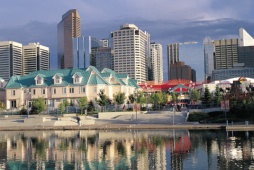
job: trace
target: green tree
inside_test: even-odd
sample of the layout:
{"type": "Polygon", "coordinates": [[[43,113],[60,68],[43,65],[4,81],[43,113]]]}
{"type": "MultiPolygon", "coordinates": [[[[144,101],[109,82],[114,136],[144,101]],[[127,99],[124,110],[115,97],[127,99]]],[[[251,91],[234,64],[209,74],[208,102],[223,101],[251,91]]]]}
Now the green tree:
{"type": "Polygon", "coordinates": [[[107,95],[106,97],[105,90],[103,89],[101,89],[98,95],[99,97],[100,98],[96,100],[99,105],[102,106],[102,111],[104,111],[104,107],[108,104],[108,100],[109,102],[107,95]]]}
{"type": "Polygon", "coordinates": [[[203,95],[201,99],[202,100],[202,104],[204,105],[208,105],[210,103],[211,99],[211,94],[207,86],[205,86],[205,90],[203,95]]]}
{"type": "Polygon", "coordinates": [[[6,107],[4,103],[5,102],[0,102],[0,111],[4,110],[6,107]]]}
{"type": "Polygon", "coordinates": [[[138,95],[135,97],[137,97],[136,101],[138,102],[136,103],[139,103],[141,107],[146,101],[145,93],[140,91],[138,91],[136,95],[138,95]]]}
{"type": "Polygon", "coordinates": [[[191,104],[193,100],[194,102],[198,101],[200,98],[200,93],[195,89],[193,89],[190,94],[191,104]]]}
{"type": "Polygon", "coordinates": [[[84,112],[84,107],[86,107],[88,103],[87,97],[83,97],[78,100],[78,105],[81,111],[81,114],[85,113],[84,112]]]}
{"type": "Polygon", "coordinates": [[[157,94],[156,92],[156,97],[158,105],[159,105],[159,110],[160,108],[160,107],[163,101],[163,93],[162,92],[158,92],[157,94]]]}
{"type": "Polygon", "coordinates": [[[119,106],[119,105],[124,104],[124,102],[126,98],[125,93],[119,92],[118,92],[117,93],[113,95],[113,99],[115,103],[119,106]]]}
{"type": "Polygon", "coordinates": [[[63,102],[61,102],[58,106],[58,108],[60,112],[60,114],[64,114],[63,113],[65,110],[65,106],[63,102]]]}
{"type": "Polygon", "coordinates": [[[177,96],[175,92],[172,92],[171,95],[172,99],[172,103],[176,103],[177,101],[177,96]]]}
{"type": "Polygon", "coordinates": [[[222,99],[222,94],[220,93],[220,89],[218,85],[216,85],[216,87],[215,92],[213,97],[214,103],[218,104],[217,105],[221,103],[222,99]]]}
{"type": "Polygon", "coordinates": [[[39,98],[33,100],[31,112],[36,114],[37,113],[38,114],[45,110],[46,108],[45,100],[44,99],[39,97],[39,98]]]}
{"type": "Polygon", "coordinates": [[[135,96],[132,94],[131,93],[128,97],[129,100],[132,105],[135,101],[135,96]]]}
{"type": "Polygon", "coordinates": [[[166,105],[168,102],[168,94],[167,93],[163,93],[162,96],[162,104],[166,105]]]}
{"type": "Polygon", "coordinates": [[[88,112],[94,112],[95,111],[95,107],[92,100],[90,100],[90,102],[88,104],[88,109],[87,107],[88,112]]]}

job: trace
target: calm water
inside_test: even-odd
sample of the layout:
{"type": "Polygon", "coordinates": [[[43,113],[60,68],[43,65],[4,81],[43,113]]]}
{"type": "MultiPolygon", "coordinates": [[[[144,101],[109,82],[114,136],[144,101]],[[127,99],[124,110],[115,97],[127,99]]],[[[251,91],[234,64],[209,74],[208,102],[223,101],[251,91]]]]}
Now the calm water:
{"type": "Polygon", "coordinates": [[[93,170],[114,169],[123,170],[128,169],[153,170],[176,169],[196,170],[237,169],[249,169],[254,168],[254,139],[254,132],[229,132],[213,130],[209,131],[185,130],[157,130],[155,131],[67,131],[11,132],[0,132],[0,169],[16,170],[39,169],[53,170],[56,169],[77,170],[82,169],[93,170]]]}

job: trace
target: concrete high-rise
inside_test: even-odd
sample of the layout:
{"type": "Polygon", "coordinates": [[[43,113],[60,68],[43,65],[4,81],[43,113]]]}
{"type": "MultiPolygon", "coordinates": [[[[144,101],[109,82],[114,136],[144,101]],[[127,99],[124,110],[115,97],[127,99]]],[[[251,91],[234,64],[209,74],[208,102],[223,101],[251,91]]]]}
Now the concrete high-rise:
{"type": "Polygon", "coordinates": [[[204,48],[204,68],[205,80],[211,80],[212,74],[213,69],[214,71],[214,44],[212,40],[211,41],[210,37],[206,37],[203,42],[204,48]]]}
{"type": "Polygon", "coordinates": [[[147,61],[150,56],[150,35],[146,32],[144,32],[137,27],[136,25],[132,24],[125,24],[120,27],[120,30],[113,31],[111,34],[112,40],[112,52],[114,60],[114,70],[118,73],[126,73],[130,76],[128,77],[135,79],[139,82],[145,82],[148,78],[148,63],[147,61]]]}
{"type": "Polygon", "coordinates": [[[170,77],[170,65],[179,62],[179,43],[174,43],[176,44],[168,44],[167,46],[167,50],[168,66],[168,80],[172,79],[170,77]]]}
{"type": "Polygon", "coordinates": [[[237,63],[238,63],[238,39],[224,39],[222,40],[214,40],[215,52],[215,64],[214,68],[215,70],[220,69],[224,69],[233,68],[233,65],[237,63]]]}
{"type": "Polygon", "coordinates": [[[177,62],[170,65],[170,80],[182,80],[180,79],[186,80],[190,80],[194,82],[196,81],[195,78],[196,80],[196,75],[194,74],[196,74],[195,70],[194,70],[189,66],[184,64],[186,63],[183,62],[177,62]]]}
{"type": "Polygon", "coordinates": [[[50,55],[49,48],[45,46],[43,46],[38,43],[29,43],[28,45],[24,46],[23,47],[23,74],[27,74],[34,71],[41,70],[49,70],[50,66],[50,55]]]}
{"type": "Polygon", "coordinates": [[[157,62],[156,61],[157,67],[156,65],[157,69],[154,71],[158,72],[156,73],[157,75],[156,80],[157,78],[157,82],[163,82],[163,58],[162,45],[158,43],[152,42],[151,44],[151,48],[154,48],[157,52],[157,58],[156,56],[157,62]]]}
{"type": "Polygon", "coordinates": [[[57,33],[58,45],[58,68],[73,68],[74,66],[73,46],[73,38],[79,37],[81,36],[80,17],[76,9],[72,9],[67,12],[62,16],[62,20],[60,22],[57,26],[57,30],[58,34],[57,33]]]}
{"type": "Polygon", "coordinates": [[[8,81],[11,76],[20,75],[22,75],[23,66],[22,63],[22,56],[23,58],[22,50],[22,44],[16,42],[10,41],[2,41],[4,42],[0,42],[0,77],[4,79],[6,81],[8,81]]]}
{"type": "Polygon", "coordinates": [[[148,79],[149,81],[153,81],[157,83],[158,81],[158,66],[157,61],[158,63],[157,56],[158,58],[157,51],[154,47],[151,46],[150,58],[148,62],[149,63],[148,74],[148,79]]]}

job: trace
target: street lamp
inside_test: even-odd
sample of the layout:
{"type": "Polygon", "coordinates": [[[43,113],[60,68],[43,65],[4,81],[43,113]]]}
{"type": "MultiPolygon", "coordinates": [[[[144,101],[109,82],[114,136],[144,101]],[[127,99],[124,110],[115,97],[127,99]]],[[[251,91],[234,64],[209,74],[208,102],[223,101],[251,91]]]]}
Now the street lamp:
{"type": "Polygon", "coordinates": [[[135,89],[135,93],[134,91],[136,102],[136,126],[137,124],[137,108],[138,110],[137,105],[137,98],[138,96],[137,89],[135,89]]]}
{"type": "Polygon", "coordinates": [[[225,87],[222,88],[222,93],[221,93],[223,97],[224,107],[224,112],[226,124],[227,127],[228,125],[228,123],[226,109],[226,93],[227,95],[225,87]]]}

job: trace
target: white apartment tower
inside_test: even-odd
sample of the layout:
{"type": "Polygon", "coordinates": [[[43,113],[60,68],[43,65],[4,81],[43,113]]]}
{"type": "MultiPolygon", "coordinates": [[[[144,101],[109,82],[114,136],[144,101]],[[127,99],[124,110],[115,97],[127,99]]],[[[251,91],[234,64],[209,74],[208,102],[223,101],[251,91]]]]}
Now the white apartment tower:
{"type": "Polygon", "coordinates": [[[40,45],[39,43],[29,43],[28,45],[24,46],[23,47],[23,74],[27,74],[34,71],[41,70],[49,70],[49,55],[50,57],[49,49],[48,47],[40,45]]]}
{"type": "Polygon", "coordinates": [[[130,76],[128,77],[135,79],[139,82],[145,82],[148,78],[148,59],[150,56],[150,35],[146,32],[144,32],[137,27],[136,25],[132,24],[125,24],[120,27],[120,30],[113,31],[111,34],[112,40],[112,52],[114,60],[114,70],[118,73],[126,73],[130,76]]]}
{"type": "Polygon", "coordinates": [[[11,76],[18,75],[22,75],[22,44],[16,42],[10,41],[2,41],[4,42],[0,42],[0,77],[2,78],[6,81],[8,81],[11,76]]]}
{"type": "Polygon", "coordinates": [[[151,48],[154,48],[157,52],[157,58],[156,56],[157,62],[156,61],[157,65],[158,66],[154,67],[155,68],[157,67],[157,70],[154,71],[158,73],[156,73],[157,75],[158,76],[154,79],[157,79],[157,82],[162,82],[163,80],[163,58],[162,45],[158,43],[153,42],[152,44],[151,42],[151,48]]]}
{"type": "Polygon", "coordinates": [[[150,57],[151,55],[150,62],[151,62],[150,65],[151,70],[149,72],[150,75],[148,76],[150,77],[149,80],[152,80],[157,83],[158,81],[158,66],[157,61],[158,63],[157,56],[158,58],[157,51],[154,47],[151,46],[151,47],[150,51],[151,49],[150,57]]]}

